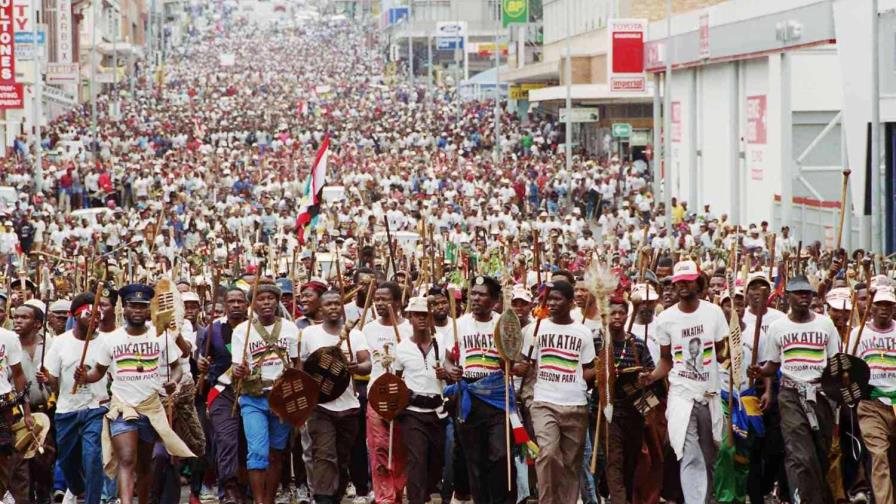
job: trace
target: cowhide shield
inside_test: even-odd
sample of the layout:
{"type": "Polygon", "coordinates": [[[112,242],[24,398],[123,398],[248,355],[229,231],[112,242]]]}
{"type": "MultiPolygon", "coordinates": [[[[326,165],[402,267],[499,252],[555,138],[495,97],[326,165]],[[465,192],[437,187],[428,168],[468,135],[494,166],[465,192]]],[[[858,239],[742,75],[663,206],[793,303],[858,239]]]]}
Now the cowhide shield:
{"type": "Polygon", "coordinates": [[[821,387],[825,394],[832,400],[840,401],[844,404],[851,407],[857,404],[862,399],[870,398],[870,388],[869,383],[870,371],[866,362],[858,357],[844,353],[838,353],[830,358],[821,378],[821,387]]]}
{"type": "Polygon", "coordinates": [[[312,353],[303,365],[303,369],[319,386],[319,394],[318,403],[323,404],[338,398],[347,388],[350,384],[351,378],[348,368],[348,363],[344,355],[338,347],[334,346],[320,348],[312,353]]]}
{"type": "Polygon", "coordinates": [[[320,387],[313,377],[307,373],[294,368],[287,368],[273,385],[269,397],[269,406],[272,412],[278,416],[281,420],[295,427],[301,427],[310,416],[319,399],[320,393],[320,387]]]}
{"type": "Polygon", "coordinates": [[[409,391],[403,380],[396,375],[391,373],[385,373],[375,380],[368,388],[368,401],[374,411],[387,421],[392,421],[407,407],[410,397],[409,391]]]}
{"type": "Polygon", "coordinates": [[[522,335],[520,321],[514,312],[510,310],[505,310],[498,320],[495,327],[494,338],[495,345],[498,352],[504,360],[510,362],[520,360],[522,345],[522,335]]]}

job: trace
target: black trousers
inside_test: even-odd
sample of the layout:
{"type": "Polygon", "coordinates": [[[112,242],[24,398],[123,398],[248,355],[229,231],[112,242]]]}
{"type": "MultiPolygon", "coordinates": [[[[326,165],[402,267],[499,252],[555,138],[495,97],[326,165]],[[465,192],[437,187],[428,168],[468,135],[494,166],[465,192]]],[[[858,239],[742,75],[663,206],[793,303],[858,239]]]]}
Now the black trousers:
{"type": "Polygon", "coordinates": [[[370,480],[369,462],[366,439],[367,383],[368,382],[354,381],[354,386],[357,393],[360,404],[358,416],[359,427],[357,436],[351,450],[349,469],[350,480],[355,488],[357,495],[362,496],[368,495],[370,491],[370,480]]]}
{"type": "Polygon", "coordinates": [[[441,477],[444,461],[445,429],[442,422],[435,413],[423,413],[411,411],[406,411],[398,418],[407,451],[407,463],[406,467],[407,485],[407,497],[410,504],[425,504],[436,490],[441,477]]]}
{"type": "Polygon", "coordinates": [[[486,403],[473,396],[471,411],[465,421],[458,425],[458,434],[466,459],[471,493],[475,504],[515,504],[515,471],[512,464],[510,485],[508,485],[505,421],[505,412],[486,403]]]}

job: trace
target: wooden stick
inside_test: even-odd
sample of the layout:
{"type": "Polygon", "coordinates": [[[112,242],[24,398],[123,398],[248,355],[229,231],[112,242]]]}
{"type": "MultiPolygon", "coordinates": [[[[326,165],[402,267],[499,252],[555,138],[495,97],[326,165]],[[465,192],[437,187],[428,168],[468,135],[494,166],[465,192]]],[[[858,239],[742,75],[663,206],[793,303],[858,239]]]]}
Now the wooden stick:
{"type": "Polygon", "coordinates": [[[848,353],[851,355],[855,355],[863,334],[868,316],[871,310],[869,305],[862,315],[859,328],[856,339],[851,349],[848,353]]]}
{"type": "Polygon", "coordinates": [[[375,279],[371,279],[365,300],[365,304],[359,324],[359,330],[363,331],[363,329],[366,323],[366,318],[368,314],[369,309],[371,305],[374,294],[376,283],[375,279]]]}
{"type": "Polygon", "coordinates": [[[510,393],[510,362],[505,360],[505,371],[504,375],[505,391],[505,442],[507,465],[507,479],[508,491],[512,491],[512,457],[510,437],[511,433],[509,391],[510,393]]]}
{"type": "Polygon", "coordinates": [[[387,215],[383,216],[388,245],[389,257],[393,272],[394,276],[398,271],[396,267],[394,245],[392,241],[391,233],[387,215]]]}
{"type": "MultiPolygon", "coordinates": [[[[249,339],[251,332],[252,320],[258,287],[261,276],[262,265],[259,264],[255,276],[251,299],[249,304],[247,318],[247,326],[244,341],[241,364],[247,362],[249,339]]],[[[231,416],[235,415],[243,383],[243,379],[238,379],[234,387],[235,393],[235,398],[231,412],[231,416]]]]}
{"type": "MultiPolygon", "coordinates": [[[[765,314],[760,314],[756,316],[753,338],[753,343],[751,361],[750,365],[754,366],[758,363],[759,342],[763,316],[765,314]]],[[[755,380],[750,378],[749,386],[753,387],[755,380]]],[[[732,298],[732,309],[733,307],[733,300],[732,298]]]]}
{"type": "Polygon", "coordinates": [[[836,245],[834,249],[838,251],[841,247],[844,222],[845,215],[847,211],[846,200],[847,202],[848,188],[848,182],[851,171],[848,167],[842,171],[843,177],[842,182],[840,204],[840,214],[838,223],[836,245]]]}
{"type": "MultiPolygon", "coordinates": [[[[90,316],[87,332],[85,336],[85,341],[78,367],[83,368],[88,351],[89,344],[98,325],[99,311],[99,302],[101,295],[102,286],[108,273],[108,265],[105,269],[103,278],[97,281],[97,285],[94,302],[90,316]]],[[[72,395],[76,394],[78,385],[77,380],[73,385],[71,392],[72,395]]]]}

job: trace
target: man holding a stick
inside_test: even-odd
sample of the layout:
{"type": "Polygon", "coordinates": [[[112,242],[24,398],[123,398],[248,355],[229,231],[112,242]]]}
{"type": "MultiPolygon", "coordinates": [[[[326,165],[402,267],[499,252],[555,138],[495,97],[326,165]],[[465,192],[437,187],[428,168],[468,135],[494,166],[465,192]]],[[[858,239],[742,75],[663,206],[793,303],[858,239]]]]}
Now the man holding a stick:
{"type": "MultiPolygon", "coordinates": [[[[310,449],[313,469],[310,479],[315,504],[337,504],[347,484],[348,475],[343,473],[350,463],[350,453],[358,432],[360,404],[351,383],[340,396],[325,403],[318,404],[307,423],[308,433],[311,439],[310,449]]],[[[337,345],[343,353],[348,353],[348,371],[353,375],[365,375],[371,372],[370,354],[363,333],[355,329],[348,331],[347,341],[343,335],[344,329],[342,296],[339,290],[329,290],[320,296],[323,322],[306,328],[302,331],[300,354],[303,363],[318,349],[337,345]]]]}
{"type": "Polygon", "coordinates": [[[297,365],[299,338],[299,329],[293,324],[277,315],[281,291],[274,281],[265,279],[257,281],[252,304],[255,318],[243,322],[233,330],[232,362],[234,379],[242,380],[241,394],[238,399],[248,450],[247,467],[254,500],[258,504],[270,503],[274,501],[280,479],[285,450],[289,439],[291,427],[271,412],[268,401],[268,395],[274,382],[286,368],[297,365]]]}
{"type": "Polygon", "coordinates": [[[120,289],[119,295],[124,305],[125,326],[103,336],[95,366],[89,369],[82,364],[75,369],[75,382],[82,385],[98,382],[110,371],[112,376],[111,399],[104,423],[103,444],[103,461],[107,474],[117,474],[121,504],[132,504],[136,487],[140,502],[147,502],[152,475],[150,471],[153,444],[159,437],[170,455],[189,459],[195,456],[171,428],[159,394],[164,387],[171,394],[182,373],[179,363],[180,355],[174,352],[166,353],[163,348],[176,348],[177,343],[172,335],[157,337],[147,323],[150,314],[149,304],[154,294],[152,287],[142,284],[131,284],[120,289]],[[161,360],[166,354],[171,373],[168,381],[163,381],[161,360]]]}
{"type": "MultiPolygon", "coordinates": [[[[542,322],[537,337],[527,331],[527,340],[523,344],[523,348],[535,347],[534,359],[536,367],[533,400],[530,410],[534,432],[540,449],[535,463],[538,480],[539,502],[553,504],[575,502],[579,495],[578,481],[588,423],[587,384],[594,380],[595,348],[591,330],[579,321],[574,320],[569,313],[574,305],[574,289],[570,283],[560,280],[547,283],[548,292],[546,304],[551,316],[542,322]]],[[[624,328],[624,315],[620,327],[624,328]]],[[[518,368],[519,373],[527,370],[518,368]]]]}

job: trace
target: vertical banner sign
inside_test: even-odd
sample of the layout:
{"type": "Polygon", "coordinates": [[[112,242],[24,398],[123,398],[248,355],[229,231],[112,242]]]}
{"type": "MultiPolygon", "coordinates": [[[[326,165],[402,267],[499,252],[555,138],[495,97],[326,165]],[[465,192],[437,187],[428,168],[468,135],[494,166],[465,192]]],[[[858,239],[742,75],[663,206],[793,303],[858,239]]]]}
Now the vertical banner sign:
{"type": "Polygon", "coordinates": [[[13,84],[15,81],[15,61],[14,54],[15,48],[14,40],[13,7],[12,0],[0,0],[0,84],[4,85],[13,84]]]}
{"type": "Polygon", "coordinates": [[[524,24],[528,22],[528,0],[502,0],[502,23],[504,28],[508,27],[511,24],[524,24]]]}
{"type": "Polygon", "coordinates": [[[699,16],[699,56],[702,60],[710,57],[710,36],[709,13],[705,12],[699,16]]]}
{"type": "Polygon", "coordinates": [[[607,60],[608,68],[609,89],[611,94],[622,94],[646,91],[646,77],[644,73],[644,42],[647,25],[647,19],[609,19],[607,32],[609,37],[608,45],[610,49],[607,60]]]}
{"type": "Polygon", "coordinates": [[[764,177],[765,160],[767,137],[767,97],[763,95],[747,96],[746,106],[747,124],[747,161],[750,174],[752,180],[762,181],[764,177]]]}
{"type": "Polygon", "coordinates": [[[73,59],[73,48],[71,6],[71,0],[57,0],[57,56],[56,61],[59,63],[72,63],[73,59]]]}
{"type": "Polygon", "coordinates": [[[680,143],[682,140],[682,110],[680,101],[673,101],[671,104],[671,141],[675,143],[680,143]]]}

